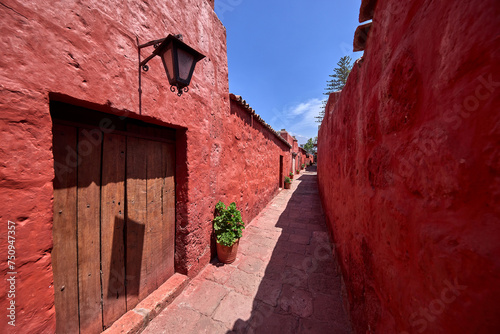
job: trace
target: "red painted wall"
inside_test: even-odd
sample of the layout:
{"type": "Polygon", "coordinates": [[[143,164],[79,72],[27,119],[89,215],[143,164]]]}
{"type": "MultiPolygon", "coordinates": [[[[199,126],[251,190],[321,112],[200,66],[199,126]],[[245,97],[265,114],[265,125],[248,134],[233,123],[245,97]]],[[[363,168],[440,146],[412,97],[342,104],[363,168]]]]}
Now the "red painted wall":
{"type": "Polygon", "coordinates": [[[299,148],[297,140],[285,130],[283,129],[278,133],[291,145],[291,149],[290,154],[291,154],[289,162],[287,166],[288,166],[289,170],[287,174],[292,171],[295,175],[298,164],[299,160],[299,156],[297,155],[299,152],[298,148],[299,148]],[[293,165],[293,156],[295,156],[295,165],[293,165]]]}
{"type": "Polygon", "coordinates": [[[300,157],[298,149],[298,141],[293,137],[292,151],[295,155],[295,163],[293,167],[293,171],[296,175],[297,172],[297,169],[300,169],[299,165],[300,161],[300,157]]]}
{"type": "Polygon", "coordinates": [[[324,210],[333,235],[347,290],[351,320],[357,333],[500,333],[500,218],[500,113],[500,77],[499,30],[500,4],[497,0],[471,1],[408,1],[378,0],[363,59],[356,63],[337,104],[332,95],[318,137],[318,168],[320,189],[324,210]]]}
{"type": "Polygon", "coordinates": [[[207,0],[211,7],[214,8],[215,2],[215,0],[207,0]]]}
{"type": "Polygon", "coordinates": [[[305,150],[301,147],[299,147],[299,149],[301,156],[301,162],[300,167],[303,164],[307,165],[306,166],[311,163],[312,159],[312,156],[308,154],[306,150],[305,150]]]}
{"type": "Polygon", "coordinates": [[[293,146],[293,143],[294,139],[286,130],[282,129],[279,133],[289,144],[293,146]]]}
{"type": "Polygon", "coordinates": [[[297,151],[297,146],[298,148],[297,141],[292,136],[292,135],[288,133],[285,129],[282,129],[279,133],[281,137],[286,140],[287,143],[291,145],[290,153],[290,157],[289,162],[285,165],[287,169],[287,171],[284,176],[288,176],[289,173],[292,172],[295,174],[295,166],[297,163],[296,161],[294,166],[293,161],[293,154],[298,152],[297,151]]]}
{"type": "Polygon", "coordinates": [[[223,149],[220,152],[220,164],[217,176],[219,197],[227,204],[234,201],[241,210],[244,222],[249,223],[276,194],[280,186],[279,181],[279,167],[280,155],[283,156],[283,179],[287,173],[286,166],[290,164],[290,147],[282,141],[278,134],[272,132],[256,119],[243,103],[231,98],[231,117],[225,125],[225,130],[223,134],[217,141],[223,149]]]}
{"type": "MultiPolygon", "coordinates": [[[[51,259],[52,242],[53,188],[52,122],[49,111],[49,100],[57,100],[109,113],[118,114],[177,129],[176,158],[176,271],[194,277],[208,262],[212,255],[210,238],[215,204],[220,200],[236,201],[248,222],[278,190],[279,153],[284,147],[267,129],[259,129],[259,123],[249,127],[244,121],[245,113],[235,108],[231,111],[229,97],[225,29],[213,11],[213,1],[202,0],[154,2],[120,1],[91,1],[83,5],[71,2],[51,3],[39,0],[6,0],[0,8],[2,38],[0,42],[0,153],[2,164],[0,175],[0,257],[6,260],[8,219],[16,223],[16,328],[8,326],[5,315],[0,322],[0,332],[25,333],[47,333],[55,331],[55,321],[51,259]],[[170,92],[163,66],[158,58],[150,60],[148,72],[142,74],[142,109],[139,109],[137,36],[141,44],[170,34],[183,33],[184,41],[207,56],[196,67],[189,92],[179,97],[170,92]]],[[[0,309],[7,310],[7,280],[2,279],[0,285],[0,309]]],[[[9,271],[5,260],[0,262],[0,275],[4,279],[9,271]]],[[[151,53],[152,47],[141,51],[142,60],[151,53]]],[[[289,161],[285,154],[285,166],[289,161]]]]}

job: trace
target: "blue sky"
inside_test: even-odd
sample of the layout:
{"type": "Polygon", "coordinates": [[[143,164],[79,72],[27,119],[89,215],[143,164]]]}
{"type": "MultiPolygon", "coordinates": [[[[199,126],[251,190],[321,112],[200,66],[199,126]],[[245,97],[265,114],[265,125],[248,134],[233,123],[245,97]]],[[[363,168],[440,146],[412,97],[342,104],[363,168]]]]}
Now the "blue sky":
{"type": "Polygon", "coordinates": [[[341,57],[348,54],[355,60],[361,56],[362,52],[352,53],[352,42],[355,30],[358,25],[358,15],[361,1],[311,0],[266,1],[260,0],[215,0],[215,11],[227,30],[229,81],[230,92],[242,96],[257,113],[276,130],[285,129],[297,137],[299,144],[305,143],[307,139],[316,136],[319,123],[315,122],[325,96],[323,92],[330,75],[341,57]]]}

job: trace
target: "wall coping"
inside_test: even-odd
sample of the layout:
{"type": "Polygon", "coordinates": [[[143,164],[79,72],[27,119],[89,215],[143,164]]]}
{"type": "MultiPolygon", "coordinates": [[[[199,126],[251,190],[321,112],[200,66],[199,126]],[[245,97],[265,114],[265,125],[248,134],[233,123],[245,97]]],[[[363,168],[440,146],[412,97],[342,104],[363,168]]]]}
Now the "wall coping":
{"type": "Polygon", "coordinates": [[[241,96],[230,93],[230,99],[238,103],[246,111],[251,115],[269,131],[290,148],[292,148],[292,145],[287,141],[275,130],[258,115],[253,108],[252,109],[249,105],[241,96]]]}

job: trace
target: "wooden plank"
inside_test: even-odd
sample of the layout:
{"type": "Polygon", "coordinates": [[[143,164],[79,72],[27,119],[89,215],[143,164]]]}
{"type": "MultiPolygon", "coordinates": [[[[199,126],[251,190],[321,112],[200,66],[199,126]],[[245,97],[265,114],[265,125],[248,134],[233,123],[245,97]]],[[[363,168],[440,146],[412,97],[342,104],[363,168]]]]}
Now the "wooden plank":
{"type": "Polygon", "coordinates": [[[62,102],[55,101],[51,101],[51,114],[55,122],[60,123],[71,123],[79,128],[93,128],[98,129],[102,126],[109,129],[124,131],[126,130],[126,123],[124,119],[119,116],[101,112],[74,105],[67,104],[62,102]],[[72,112],[67,112],[69,108],[72,112]]]}
{"type": "Polygon", "coordinates": [[[163,181],[162,212],[162,223],[163,227],[161,243],[162,263],[162,270],[160,276],[159,275],[160,284],[166,281],[169,277],[173,275],[175,270],[174,265],[175,239],[175,224],[176,220],[175,199],[175,165],[176,159],[175,144],[162,144],[163,173],[165,176],[163,181]]]}
{"type": "Polygon", "coordinates": [[[100,189],[101,163],[101,144],[99,140],[90,140],[86,134],[85,129],[79,130],[78,151],[80,162],[78,169],[77,211],[78,227],[78,266],[79,290],[80,333],[102,333],[101,287],[100,280],[100,189]]]}
{"type": "Polygon", "coordinates": [[[101,259],[103,302],[103,324],[106,329],[123,314],[126,313],[125,277],[124,234],[125,208],[125,187],[126,137],[107,133],[104,138],[103,149],[101,199],[101,259]]]}
{"type": "Polygon", "coordinates": [[[175,141],[176,134],[175,130],[167,128],[151,125],[147,126],[143,122],[131,119],[128,119],[127,126],[127,130],[129,134],[135,137],[140,137],[156,141],[175,141]]]}
{"type": "MultiPolygon", "coordinates": [[[[150,140],[169,143],[175,143],[175,131],[167,133],[162,132],[158,132],[157,130],[152,131],[142,130],[138,132],[130,132],[123,130],[119,130],[119,127],[114,128],[115,123],[111,123],[106,120],[103,124],[105,130],[114,134],[128,137],[128,136],[150,140]],[[161,134],[161,137],[156,136],[157,134],[161,134]]],[[[58,123],[57,124],[76,127],[83,129],[84,128],[90,131],[95,129],[99,130],[101,127],[90,124],[85,124],[74,121],[62,120],[58,119],[54,121],[58,123]]]]}
{"type": "Polygon", "coordinates": [[[126,193],[127,191],[126,210],[127,214],[126,221],[126,281],[127,311],[132,309],[147,295],[146,282],[146,266],[142,263],[145,231],[145,223],[147,219],[146,202],[147,197],[146,170],[147,166],[146,155],[143,142],[144,140],[132,137],[127,137],[127,170],[126,193]]]}
{"type": "Polygon", "coordinates": [[[146,263],[147,284],[147,293],[149,294],[158,288],[160,284],[160,279],[159,274],[162,270],[161,264],[163,262],[161,249],[162,232],[163,228],[162,209],[162,193],[164,180],[162,154],[162,143],[153,141],[144,141],[144,149],[147,153],[147,216],[146,229],[143,259],[143,263],[146,263]]]}
{"type": "Polygon", "coordinates": [[[54,183],[54,192],[53,239],[52,262],[54,278],[54,292],[56,316],[56,333],[79,333],[78,314],[78,282],[77,259],[77,199],[77,172],[76,159],[77,131],[76,127],[70,127],[53,124],[53,149],[55,174],[54,183]]]}

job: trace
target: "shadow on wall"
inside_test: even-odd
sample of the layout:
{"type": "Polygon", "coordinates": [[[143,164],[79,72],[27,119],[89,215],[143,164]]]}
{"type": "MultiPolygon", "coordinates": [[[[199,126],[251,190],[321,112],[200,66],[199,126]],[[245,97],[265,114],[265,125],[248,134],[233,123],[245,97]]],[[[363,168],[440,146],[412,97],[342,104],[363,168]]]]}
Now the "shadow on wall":
{"type": "Polygon", "coordinates": [[[108,298],[114,298],[119,299],[120,295],[124,295],[126,290],[127,295],[139,296],[139,285],[141,274],[145,229],[145,225],[128,219],[126,225],[124,220],[115,216],[115,223],[113,231],[113,237],[108,279],[107,294],[108,298]],[[127,246],[125,251],[124,238],[124,231],[126,231],[127,241],[127,246]]]}
{"type": "Polygon", "coordinates": [[[250,112],[246,111],[242,108],[231,108],[230,110],[230,114],[233,115],[234,115],[239,118],[243,121],[245,125],[251,126],[252,125],[251,118],[252,116],[248,113],[250,112]]]}
{"type": "Polygon", "coordinates": [[[162,140],[161,134],[175,135],[174,130],[146,125],[134,120],[103,114],[64,104],[53,103],[51,111],[53,117],[54,191],[54,222],[53,227],[54,247],[52,251],[57,332],[100,332],[156,289],[174,273],[175,197],[175,144],[171,141],[162,140]],[[57,117],[65,112],[73,120],[57,117]],[[106,128],[95,126],[104,122],[111,126],[106,128]],[[82,112],[86,112],[87,118],[80,118],[82,112]]]}
{"type": "MultiPolygon", "coordinates": [[[[316,176],[302,174],[299,178],[300,182],[276,224],[272,224],[273,219],[259,219],[246,229],[252,242],[240,245],[240,252],[245,254],[245,258],[262,264],[262,269],[258,266],[252,267],[253,273],[263,277],[253,301],[251,316],[248,320],[236,320],[230,333],[294,333],[298,332],[331,333],[351,333],[348,319],[343,307],[341,295],[341,277],[331,249],[316,186],[310,185],[317,182],[316,176]],[[276,228],[282,229],[281,234],[276,244],[269,236],[280,232],[276,228]],[[270,258],[267,268],[263,268],[266,258],[270,258]],[[264,261],[255,259],[261,257],[264,261]]],[[[309,170],[316,170],[313,165],[309,170]]]]}

